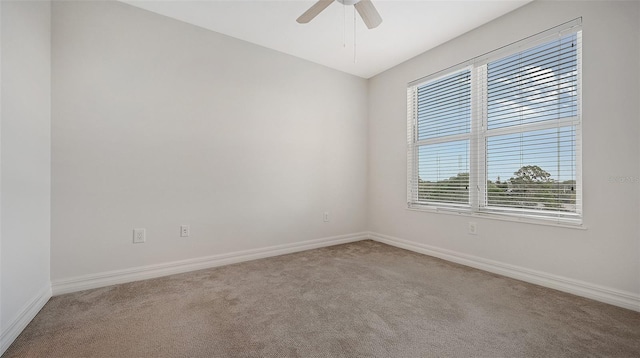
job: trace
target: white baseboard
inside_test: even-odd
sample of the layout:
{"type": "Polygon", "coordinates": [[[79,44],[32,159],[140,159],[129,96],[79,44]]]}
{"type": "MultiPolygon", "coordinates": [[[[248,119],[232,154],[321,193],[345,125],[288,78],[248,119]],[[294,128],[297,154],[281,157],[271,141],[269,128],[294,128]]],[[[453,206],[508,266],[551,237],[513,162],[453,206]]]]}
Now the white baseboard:
{"type": "Polygon", "coordinates": [[[323,238],[288,244],[278,245],[262,248],[235,252],[224,254],[159,264],[106,272],[65,279],[52,282],[53,295],[57,295],[118,284],[165,276],[175,274],[204,269],[269,257],[352,242],[368,239],[368,234],[365,232],[357,233],[323,238]]]}
{"type": "Polygon", "coordinates": [[[52,296],[51,284],[48,284],[21,309],[18,315],[6,328],[2,330],[0,337],[0,355],[4,354],[4,353],[19,335],[49,300],[52,296]]]}
{"type": "Polygon", "coordinates": [[[377,233],[369,232],[369,238],[379,242],[453,262],[524,281],[606,303],[640,312],[640,295],[610,288],[586,282],[512,265],[499,262],[419,243],[377,233]]]}

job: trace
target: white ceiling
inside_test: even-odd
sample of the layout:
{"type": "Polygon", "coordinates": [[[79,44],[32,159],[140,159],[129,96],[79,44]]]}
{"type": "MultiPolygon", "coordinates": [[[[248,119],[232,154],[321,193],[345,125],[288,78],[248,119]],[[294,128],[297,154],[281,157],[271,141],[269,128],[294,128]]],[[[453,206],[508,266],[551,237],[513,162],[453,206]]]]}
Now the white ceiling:
{"type": "Polygon", "coordinates": [[[458,1],[454,0],[435,1],[429,0],[372,0],[384,20],[377,29],[368,30],[358,15],[356,19],[355,63],[354,58],[354,8],[335,2],[308,24],[297,24],[296,19],[313,4],[314,0],[141,0],[119,0],[126,3],[157,13],[317,63],[364,78],[369,78],[415,56],[509,12],[532,0],[505,0],[497,1],[475,0],[458,1]]]}

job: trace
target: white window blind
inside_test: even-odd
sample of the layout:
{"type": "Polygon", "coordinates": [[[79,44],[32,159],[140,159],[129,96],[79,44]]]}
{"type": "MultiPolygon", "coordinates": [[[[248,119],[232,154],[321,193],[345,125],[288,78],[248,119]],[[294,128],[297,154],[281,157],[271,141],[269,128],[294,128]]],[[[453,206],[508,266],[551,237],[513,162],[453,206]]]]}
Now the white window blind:
{"type": "Polygon", "coordinates": [[[416,156],[415,160],[416,168],[414,181],[416,188],[418,201],[425,202],[437,202],[441,204],[462,205],[469,206],[469,140],[471,117],[471,72],[467,69],[436,80],[416,88],[415,100],[416,112],[416,156]]]}
{"type": "Polygon", "coordinates": [[[581,55],[581,19],[573,21],[413,83],[408,85],[408,207],[460,210],[493,215],[511,215],[579,223],[581,219],[581,55]]]}

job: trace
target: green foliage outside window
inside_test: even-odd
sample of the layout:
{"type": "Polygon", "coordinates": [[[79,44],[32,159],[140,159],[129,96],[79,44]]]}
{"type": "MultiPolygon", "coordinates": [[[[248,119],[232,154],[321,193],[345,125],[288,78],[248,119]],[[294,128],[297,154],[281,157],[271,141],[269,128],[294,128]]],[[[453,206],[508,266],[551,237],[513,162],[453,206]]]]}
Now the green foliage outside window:
{"type": "MultiPolygon", "coordinates": [[[[514,176],[502,182],[499,177],[495,181],[487,180],[487,198],[488,206],[527,207],[538,209],[547,209],[565,211],[572,211],[572,206],[576,205],[576,180],[558,181],[552,179],[550,174],[537,165],[522,166],[518,171],[514,172],[514,176]]],[[[438,181],[426,181],[419,178],[418,189],[418,196],[420,202],[450,202],[464,204],[469,204],[469,173],[460,173],[453,177],[438,181]]]]}

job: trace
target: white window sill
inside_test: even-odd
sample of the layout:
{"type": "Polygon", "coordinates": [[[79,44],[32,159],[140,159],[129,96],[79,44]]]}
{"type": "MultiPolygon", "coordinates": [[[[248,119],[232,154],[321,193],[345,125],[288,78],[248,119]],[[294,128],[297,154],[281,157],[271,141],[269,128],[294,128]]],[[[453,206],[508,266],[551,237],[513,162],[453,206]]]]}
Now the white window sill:
{"type": "Polygon", "coordinates": [[[417,205],[412,207],[408,207],[406,210],[432,213],[470,217],[488,219],[502,221],[523,223],[527,224],[547,226],[564,228],[582,230],[587,230],[587,228],[581,220],[575,219],[557,218],[537,217],[519,216],[515,214],[502,214],[496,213],[471,211],[470,209],[453,207],[449,208],[438,207],[420,206],[417,205]]]}

